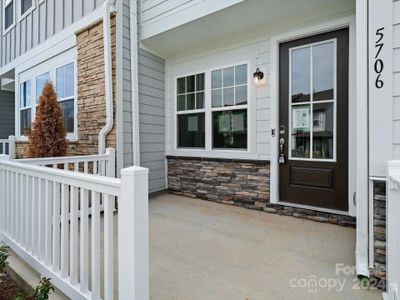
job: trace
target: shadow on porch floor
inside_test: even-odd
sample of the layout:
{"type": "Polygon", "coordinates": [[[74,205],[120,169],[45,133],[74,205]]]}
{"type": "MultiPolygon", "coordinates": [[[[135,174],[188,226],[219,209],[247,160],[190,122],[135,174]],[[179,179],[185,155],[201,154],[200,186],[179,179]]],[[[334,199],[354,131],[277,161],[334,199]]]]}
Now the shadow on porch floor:
{"type": "Polygon", "coordinates": [[[354,275],[336,271],[336,265],[354,266],[355,230],[350,228],[281,216],[167,194],[163,194],[151,199],[150,204],[150,283],[151,299],[164,300],[171,299],[228,299],[232,300],[279,299],[381,299],[381,291],[377,290],[368,291],[360,290],[354,275]],[[316,278],[318,285],[310,288],[300,288],[305,284],[312,284],[316,278]],[[331,291],[325,286],[328,282],[332,285],[331,291]]]}

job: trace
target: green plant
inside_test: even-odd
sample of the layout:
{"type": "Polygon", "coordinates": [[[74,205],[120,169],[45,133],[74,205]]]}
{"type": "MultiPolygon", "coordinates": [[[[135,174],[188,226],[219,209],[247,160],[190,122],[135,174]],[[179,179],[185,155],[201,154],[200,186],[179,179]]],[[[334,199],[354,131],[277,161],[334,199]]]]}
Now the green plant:
{"type": "Polygon", "coordinates": [[[7,259],[8,259],[10,255],[9,252],[9,247],[7,246],[0,246],[0,271],[3,271],[8,265],[7,259]]]}
{"type": "Polygon", "coordinates": [[[14,299],[15,300],[26,300],[25,296],[21,294],[19,294],[15,296],[14,299]]]}
{"type": "Polygon", "coordinates": [[[35,300],[45,300],[49,299],[49,294],[50,296],[51,292],[54,292],[54,288],[51,283],[51,280],[52,279],[43,277],[40,281],[39,284],[40,285],[36,287],[34,297],[35,300]]]}

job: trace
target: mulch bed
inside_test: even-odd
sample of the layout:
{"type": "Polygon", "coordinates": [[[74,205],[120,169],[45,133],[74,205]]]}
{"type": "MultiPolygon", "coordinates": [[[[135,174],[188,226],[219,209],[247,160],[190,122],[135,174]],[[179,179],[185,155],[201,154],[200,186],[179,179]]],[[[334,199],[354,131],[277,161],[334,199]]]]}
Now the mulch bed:
{"type": "Polygon", "coordinates": [[[22,292],[15,283],[10,277],[7,273],[4,273],[0,272],[0,300],[14,300],[16,296],[24,294],[22,292]]]}

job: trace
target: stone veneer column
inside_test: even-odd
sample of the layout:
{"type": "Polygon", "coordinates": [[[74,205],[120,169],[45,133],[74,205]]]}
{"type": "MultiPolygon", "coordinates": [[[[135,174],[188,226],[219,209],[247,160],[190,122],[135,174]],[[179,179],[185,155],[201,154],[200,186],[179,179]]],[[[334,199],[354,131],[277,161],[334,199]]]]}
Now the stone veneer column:
{"type": "MultiPolygon", "coordinates": [[[[78,91],[77,102],[77,115],[78,141],[68,142],[68,155],[92,155],[98,153],[98,135],[101,129],[105,124],[106,117],[105,98],[104,50],[103,43],[103,23],[99,22],[90,27],[84,29],[76,34],[77,42],[77,87],[78,91]]],[[[112,131],[108,134],[106,142],[106,147],[116,148],[116,101],[115,97],[116,69],[116,19],[114,16],[111,20],[112,61],[114,100],[114,125],[112,131]]],[[[26,158],[27,142],[16,142],[16,148],[17,158],[26,158]]]]}
{"type": "Polygon", "coordinates": [[[374,184],[374,193],[373,198],[374,210],[373,208],[374,214],[373,234],[374,242],[374,266],[373,275],[377,280],[376,284],[378,288],[385,289],[386,275],[386,183],[375,181],[374,184]]]}

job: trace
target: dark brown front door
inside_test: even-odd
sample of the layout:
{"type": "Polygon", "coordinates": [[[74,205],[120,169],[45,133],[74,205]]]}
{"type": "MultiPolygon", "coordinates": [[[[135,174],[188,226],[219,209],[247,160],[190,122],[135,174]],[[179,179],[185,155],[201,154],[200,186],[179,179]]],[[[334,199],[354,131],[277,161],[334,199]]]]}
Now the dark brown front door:
{"type": "Polygon", "coordinates": [[[279,181],[280,201],[311,206],[347,211],[348,207],[348,67],[349,55],[348,28],[280,44],[280,126],[279,131],[279,181]]]}

